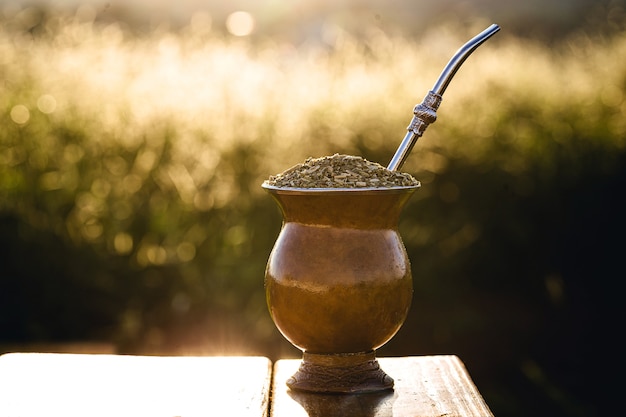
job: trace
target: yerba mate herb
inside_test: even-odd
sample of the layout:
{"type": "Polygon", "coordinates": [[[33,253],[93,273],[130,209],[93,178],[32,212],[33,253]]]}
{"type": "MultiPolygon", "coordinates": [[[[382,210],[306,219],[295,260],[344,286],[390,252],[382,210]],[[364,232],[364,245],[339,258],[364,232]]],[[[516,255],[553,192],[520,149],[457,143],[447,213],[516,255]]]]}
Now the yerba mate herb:
{"type": "Polygon", "coordinates": [[[357,156],[335,154],[335,155],[318,158],[309,158],[303,163],[294,166],[279,174],[270,177],[265,183],[272,186],[284,188],[382,188],[410,186],[416,186],[420,183],[409,174],[389,170],[381,165],[357,156]]]}

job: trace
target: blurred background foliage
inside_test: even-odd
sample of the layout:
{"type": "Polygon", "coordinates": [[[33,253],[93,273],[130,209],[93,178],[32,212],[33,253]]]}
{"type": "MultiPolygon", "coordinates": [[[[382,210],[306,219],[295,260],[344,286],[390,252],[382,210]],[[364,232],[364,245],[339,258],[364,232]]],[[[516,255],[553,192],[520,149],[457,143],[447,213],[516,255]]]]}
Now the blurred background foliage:
{"type": "MultiPolygon", "coordinates": [[[[186,23],[141,22],[114,7],[84,6],[60,10],[11,4],[3,9],[0,38],[0,346],[27,346],[34,343],[104,342],[121,354],[259,354],[275,359],[300,355],[276,330],[267,312],[263,287],[264,267],[282,221],[278,209],[259,186],[264,179],[310,157],[348,152],[386,165],[404,135],[413,105],[421,100],[457,47],[492,22],[466,16],[460,23],[440,20],[418,35],[385,28],[376,18],[353,27],[336,19],[319,27],[314,40],[259,30],[246,37],[206,11],[195,12],[186,23]]],[[[558,34],[523,29],[518,19],[478,50],[457,74],[444,98],[437,123],[430,127],[403,168],[423,183],[403,214],[400,230],[412,261],[415,295],[409,318],[396,337],[379,351],[381,355],[457,354],[462,358],[494,413],[499,416],[597,416],[617,405],[624,348],[619,334],[625,318],[621,300],[626,206],[626,20],[621,2],[610,2],[586,17],[585,24],[558,34]]]]}

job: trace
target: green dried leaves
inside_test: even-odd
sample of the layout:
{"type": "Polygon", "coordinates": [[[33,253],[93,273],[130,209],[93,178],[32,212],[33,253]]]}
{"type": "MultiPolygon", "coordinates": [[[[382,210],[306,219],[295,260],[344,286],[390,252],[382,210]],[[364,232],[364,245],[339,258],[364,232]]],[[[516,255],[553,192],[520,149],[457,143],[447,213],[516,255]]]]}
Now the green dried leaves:
{"type": "Polygon", "coordinates": [[[296,165],[277,175],[270,177],[266,184],[277,187],[288,188],[387,188],[419,185],[418,181],[409,174],[389,170],[381,165],[357,156],[334,154],[336,155],[317,158],[309,158],[303,163],[296,165]]]}

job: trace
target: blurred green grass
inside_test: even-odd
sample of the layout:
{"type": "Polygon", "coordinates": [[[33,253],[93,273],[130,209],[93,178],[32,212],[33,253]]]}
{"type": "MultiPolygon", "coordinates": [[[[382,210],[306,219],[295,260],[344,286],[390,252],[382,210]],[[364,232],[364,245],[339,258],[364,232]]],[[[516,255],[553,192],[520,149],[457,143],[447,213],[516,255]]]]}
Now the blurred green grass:
{"type": "MultiPolygon", "coordinates": [[[[49,15],[35,32],[12,21],[0,26],[0,247],[3,257],[0,279],[0,343],[28,343],[83,340],[112,342],[120,353],[171,354],[262,354],[274,358],[299,355],[277,332],[266,310],[263,283],[264,266],[282,222],[278,210],[259,186],[264,179],[310,157],[349,152],[386,165],[404,135],[413,105],[421,100],[453,52],[478,30],[446,27],[419,40],[391,36],[374,29],[359,39],[340,32],[332,44],[297,47],[280,41],[235,39],[196,27],[137,34],[117,22],[96,23],[75,17],[49,15]]],[[[589,358],[601,352],[620,354],[617,344],[605,342],[610,327],[625,316],[617,298],[625,228],[623,193],[626,177],[626,60],[626,31],[605,35],[577,32],[550,47],[501,32],[467,61],[446,92],[438,120],[418,143],[404,168],[423,182],[407,209],[399,226],[413,265],[415,295],[410,317],[397,336],[380,353],[386,355],[456,353],[463,359],[496,415],[598,415],[610,405],[617,386],[593,387],[588,382],[601,375],[589,358]]]]}

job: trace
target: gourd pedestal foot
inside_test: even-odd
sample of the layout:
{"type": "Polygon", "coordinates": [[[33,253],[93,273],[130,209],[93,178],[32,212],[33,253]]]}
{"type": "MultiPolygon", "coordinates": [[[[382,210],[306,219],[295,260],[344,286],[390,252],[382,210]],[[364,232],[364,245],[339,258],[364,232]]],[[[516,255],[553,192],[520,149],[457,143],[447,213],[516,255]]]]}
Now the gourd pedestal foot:
{"type": "Polygon", "coordinates": [[[320,354],[304,353],[302,362],[297,372],[286,381],[287,386],[293,390],[312,392],[345,394],[375,392],[393,389],[394,380],[381,369],[373,351],[361,353],[339,354],[320,354]]]}

